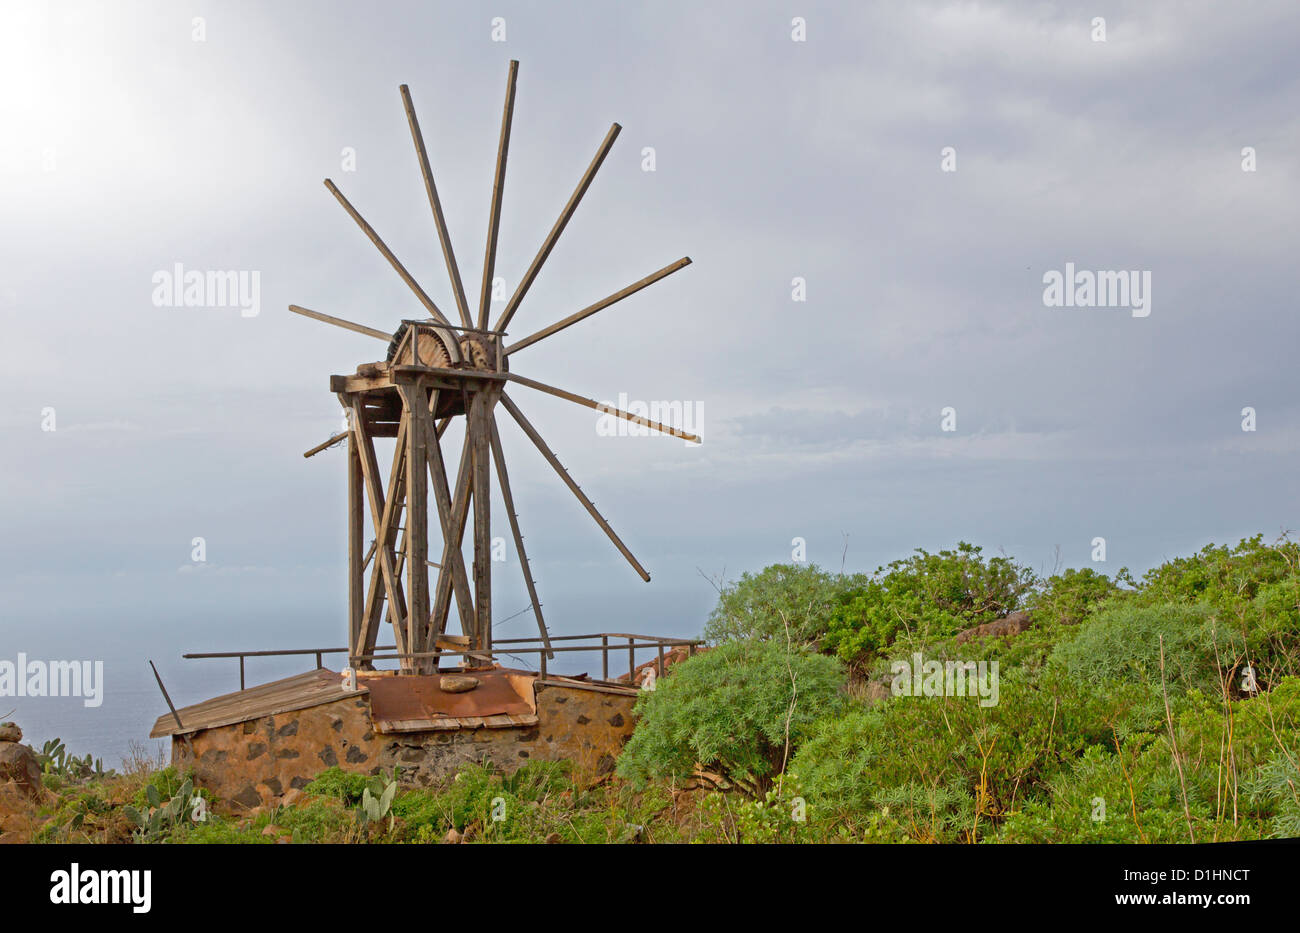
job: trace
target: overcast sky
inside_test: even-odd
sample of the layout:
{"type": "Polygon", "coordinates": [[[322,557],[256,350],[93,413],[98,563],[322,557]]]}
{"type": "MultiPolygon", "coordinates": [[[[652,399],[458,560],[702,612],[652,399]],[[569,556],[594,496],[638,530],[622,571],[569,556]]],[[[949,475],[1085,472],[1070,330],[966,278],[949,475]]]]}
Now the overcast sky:
{"type": "MultiPolygon", "coordinates": [[[[1293,3],[782,3],[530,4],[251,3],[5,3],[0,10],[0,357],[7,380],[0,410],[0,656],[73,644],[175,661],[181,651],[342,644],[345,631],[344,452],[300,455],[340,428],[327,377],[383,355],[382,343],[289,314],[293,302],[389,331],[422,308],[320,183],[331,176],[445,310],[454,307],[397,86],[410,84],[469,294],[476,295],[508,60],[521,61],[497,269],[512,291],[612,121],[625,129],[510,328],[521,337],[687,254],[689,268],[516,357],[514,370],[598,399],[679,400],[702,411],[702,448],[664,437],[599,437],[594,412],[520,388],[511,393],[653,576],[642,584],[512,422],[502,426],[514,492],[551,629],[697,635],[716,594],[706,579],[790,560],[793,538],[805,538],[810,561],[862,571],[910,552],[970,541],[1042,569],[1089,564],[1093,538],[1107,539],[1106,573],[1297,524],[1300,396],[1295,387],[1300,7],[1293,3]],[[1149,317],[1116,308],[1045,307],[1043,275],[1066,267],[1151,273],[1149,317]],[[259,273],[260,311],[155,306],[153,276],[175,267],[259,273]],[[206,564],[191,561],[193,538],[206,539],[206,564]],[[1242,408],[1256,409],[1257,431],[1242,431],[1242,408]]],[[[511,549],[496,575],[499,619],[528,606],[511,549]]],[[[524,615],[500,627],[501,636],[532,633],[524,615]]],[[[493,533],[510,535],[497,499],[493,533]]]]}

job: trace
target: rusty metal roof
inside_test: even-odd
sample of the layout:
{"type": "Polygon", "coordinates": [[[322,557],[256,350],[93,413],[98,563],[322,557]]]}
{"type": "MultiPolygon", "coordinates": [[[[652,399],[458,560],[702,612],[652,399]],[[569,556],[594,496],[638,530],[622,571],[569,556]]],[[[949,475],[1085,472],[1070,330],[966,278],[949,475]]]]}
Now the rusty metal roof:
{"type": "Polygon", "coordinates": [[[465,693],[448,693],[439,686],[442,674],[426,675],[395,675],[386,672],[362,673],[359,682],[369,689],[372,719],[376,731],[383,733],[484,727],[499,728],[537,724],[533,684],[536,674],[501,668],[466,672],[480,681],[479,686],[465,693]]]}

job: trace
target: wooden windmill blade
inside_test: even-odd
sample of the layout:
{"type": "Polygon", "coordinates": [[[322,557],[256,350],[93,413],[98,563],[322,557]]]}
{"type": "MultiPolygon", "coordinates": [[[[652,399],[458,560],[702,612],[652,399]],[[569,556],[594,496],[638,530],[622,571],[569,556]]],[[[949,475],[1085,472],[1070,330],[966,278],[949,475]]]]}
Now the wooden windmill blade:
{"type": "Polygon", "coordinates": [[[472,325],[463,285],[430,164],[424,140],[407,85],[403,84],[400,89],[427,194],[434,216],[440,243],[463,325],[468,328],[472,325]]]}
{"type": "Polygon", "coordinates": [[[650,578],[649,574],[622,541],[561,464],[539,433],[508,396],[502,394],[501,402],[548,462],[583,505],[597,523],[644,581],[649,582],[650,578]]]}
{"type": "Polygon", "coordinates": [[[611,149],[621,127],[612,125],[506,304],[494,329],[487,330],[519,63],[510,62],[496,159],[478,307],[470,306],[409,87],[401,85],[400,94],[461,324],[452,324],[387,245],[331,181],[326,186],[411,291],[429,317],[402,319],[392,333],[291,304],[290,311],[332,326],[389,342],[386,359],[358,365],[356,374],[330,376],[330,387],[350,414],[350,429],[305,452],[308,458],[346,439],[349,460],[348,507],[349,650],[354,663],[367,664],[374,652],[382,620],[391,624],[404,673],[426,673],[436,669],[438,653],[454,641],[446,631],[452,603],[456,604],[469,666],[492,662],[491,476],[495,472],[543,652],[554,657],[525,545],[494,409],[500,403],[638,574],[647,582],[651,577],[559,461],[539,432],[504,390],[510,382],[697,443],[698,436],[509,371],[512,355],[558,333],[691,264],[687,256],[507,346],[505,333],[611,149]],[[442,444],[449,424],[463,418],[466,429],[453,477],[442,444]],[[385,473],[379,459],[375,438],[394,438],[395,446],[385,473]],[[471,533],[472,559],[464,551],[466,530],[471,533]],[[440,540],[429,540],[434,527],[440,540]]]}
{"type": "Polygon", "coordinates": [[[492,286],[494,275],[506,167],[513,116],[515,94],[519,61],[512,60],[509,67],[507,87],[497,154],[480,295],[477,322],[478,329],[486,329],[490,306],[492,286]]]}

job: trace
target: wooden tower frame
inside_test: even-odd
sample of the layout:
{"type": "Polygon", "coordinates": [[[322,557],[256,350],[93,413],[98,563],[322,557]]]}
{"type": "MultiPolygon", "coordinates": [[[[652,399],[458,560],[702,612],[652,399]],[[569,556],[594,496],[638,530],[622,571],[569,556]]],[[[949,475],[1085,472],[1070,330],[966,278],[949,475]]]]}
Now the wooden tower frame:
{"type": "Polygon", "coordinates": [[[518,65],[510,63],[495,173],[477,316],[472,317],[408,87],[399,89],[461,322],[454,326],[362,216],[329,178],[326,187],[409,287],[430,316],[402,322],[394,334],[294,305],[290,311],[389,343],[387,359],[359,365],[355,374],[332,376],[330,386],[347,414],[349,429],[305,453],[309,457],[346,439],[348,452],[348,649],[352,666],[369,667],[385,617],[392,627],[402,670],[411,674],[435,671],[440,651],[468,651],[470,665],[492,663],[491,475],[495,472],[534,616],[547,653],[551,648],[515,509],[496,417],[497,405],[505,409],[642,579],[649,582],[649,575],[583,492],[506,391],[508,383],[530,388],[699,444],[700,437],[510,372],[513,355],[619,301],[691,263],[687,256],[527,337],[506,344],[506,330],[622,128],[613,124],[492,329],[488,323],[518,65]],[[441,443],[450,423],[463,417],[466,430],[453,477],[441,443]],[[394,452],[386,472],[382,470],[374,439],[394,437],[394,452]],[[441,532],[439,560],[429,560],[429,533],[432,526],[441,532]],[[446,629],[454,602],[463,634],[454,637],[446,629]],[[472,511],[472,559],[467,563],[462,547],[472,511]],[[366,521],[374,534],[367,548],[366,521]],[[430,523],[430,492],[436,522],[430,523]]]}

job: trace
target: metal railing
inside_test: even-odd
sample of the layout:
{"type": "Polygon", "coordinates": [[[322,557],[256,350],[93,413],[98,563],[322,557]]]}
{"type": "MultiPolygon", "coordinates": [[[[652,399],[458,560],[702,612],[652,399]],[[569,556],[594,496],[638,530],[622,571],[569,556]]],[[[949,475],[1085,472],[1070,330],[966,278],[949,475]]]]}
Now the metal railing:
{"type": "Polygon", "coordinates": [[[317,670],[324,667],[324,656],[328,654],[347,654],[349,664],[386,660],[469,658],[480,661],[496,661],[496,654],[511,657],[537,654],[539,675],[543,680],[548,678],[548,657],[557,652],[572,653],[599,653],[601,657],[601,681],[610,681],[610,652],[627,652],[629,686],[633,684],[637,665],[635,653],[652,649],[657,653],[657,675],[664,675],[666,653],[676,648],[685,647],[689,658],[703,642],[699,640],[621,633],[601,633],[585,635],[550,636],[550,648],[538,638],[496,639],[490,649],[468,650],[438,650],[413,653],[398,653],[395,646],[379,646],[370,654],[349,655],[349,648],[318,648],[186,653],[181,657],[188,659],[237,658],[239,663],[240,691],[246,690],[246,659],[253,658],[315,655],[317,670]],[[589,642],[585,644],[561,645],[557,642],[589,642]]]}

